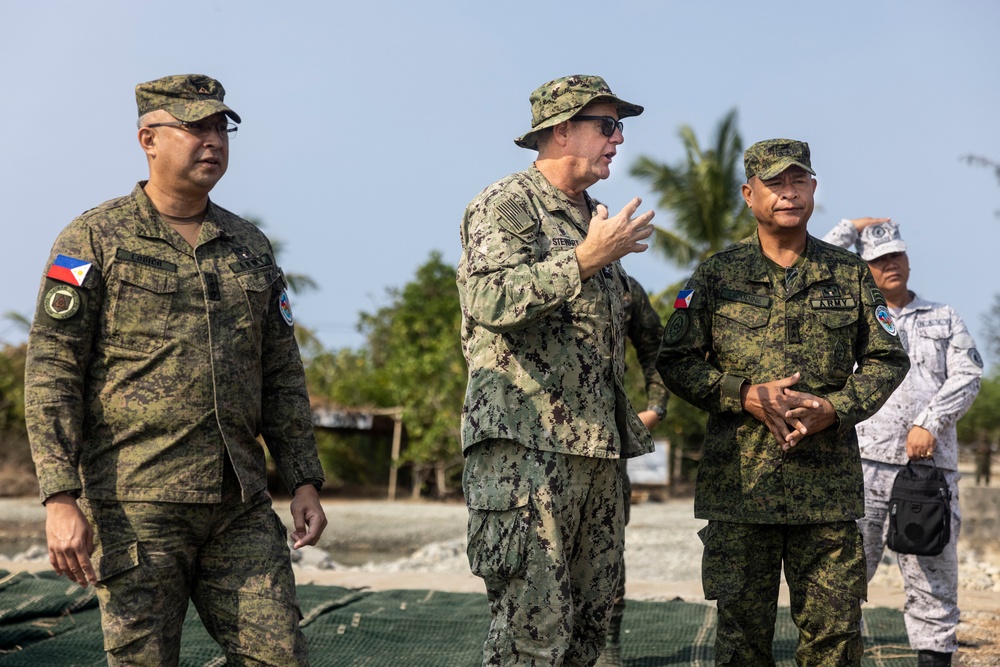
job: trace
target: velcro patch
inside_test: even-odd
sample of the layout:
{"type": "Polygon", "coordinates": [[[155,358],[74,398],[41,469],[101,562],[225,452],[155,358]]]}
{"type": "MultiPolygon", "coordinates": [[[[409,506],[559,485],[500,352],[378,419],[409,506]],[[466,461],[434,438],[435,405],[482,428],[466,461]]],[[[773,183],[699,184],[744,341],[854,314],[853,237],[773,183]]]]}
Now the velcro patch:
{"type": "Polygon", "coordinates": [[[768,297],[725,288],[720,291],[720,298],[730,301],[744,303],[764,308],[770,307],[772,300],[768,297]]]}

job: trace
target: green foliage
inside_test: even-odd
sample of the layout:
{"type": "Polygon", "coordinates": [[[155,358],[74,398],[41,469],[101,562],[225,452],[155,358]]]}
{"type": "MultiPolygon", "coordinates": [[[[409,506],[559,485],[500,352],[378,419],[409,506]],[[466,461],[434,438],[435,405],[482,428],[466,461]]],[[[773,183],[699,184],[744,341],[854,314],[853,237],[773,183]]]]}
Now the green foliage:
{"type": "Polygon", "coordinates": [[[957,428],[959,441],[966,444],[981,443],[989,443],[1000,444],[1000,369],[995,369],[991,374],[983,378],[980,392],[969,410],[957,423],[957,428]]]}
{"type": "Polygon", "coordinates": [[[24,372],[27,349],[26,344],[16,346],[4,345],[0,353],[0,433],[15,435],[26,435],[26,431],[24,411],[24,372]]]}
{"type": "Polygon", "coordinates": [[[403,454],[404,462],[444,465],[457,469],[462,461],[460,442],[460,417],[467,377],[460,341],[461,313],[455,281],[455,269],[442,261],[439,252],[432,252],[427,262],[418,268],[415,279],[401,289],[393,288],[386,291],[391,303],[373,313],[362,313],[358,327],[366,337],[366,346],[360,350],[341,350],[319,354],[310,360],[307,373],[311,392],[346,407],[403,407],[409,445],[403,454]]]}
{"type": "Polygon", "coordinates": [[[710,147],[702,150],[692,128],[686,125],[678,131],[685,150],[685,159],[672,166],[642,155],[629,171],[634,177],[648,181],[659,194],[658,205],[671,212],[675,229],[670,230],[657,226],[652,248],[678,267],[691,269],[716,252],[752,233],[756,224],[740,193],[740,187],[743,182],[743,153],[742,140],[737,128],[737,112],[734,108],[720,121],[710,147]]]}

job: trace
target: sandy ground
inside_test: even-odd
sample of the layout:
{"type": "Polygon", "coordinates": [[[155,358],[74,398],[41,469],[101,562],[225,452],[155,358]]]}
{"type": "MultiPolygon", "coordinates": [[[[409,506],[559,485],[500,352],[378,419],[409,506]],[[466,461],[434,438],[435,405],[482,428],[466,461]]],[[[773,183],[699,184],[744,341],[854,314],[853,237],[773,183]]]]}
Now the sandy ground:
{"type": "MultiPolygon", "coordinates": [[[[323,499],[330,523],[319,544],[293,553],[297,582],[379,590],[402,589],[428,589],[457,592],[484,592],[482,581],[470,574],[465,552],[466,507],[461,503],[361,501],[323,499]]],[[[665,502],[645,502],[632,506],[632,519],[626,530],[627,598],[646,600],[682,600],[705,603],[700,581],[701,544],[696,534],[705,522],[694,519],[691,499],[672,499],[665,502]]],[[[960,605],[963,617],[958,629],[960,647],[954,667],[1000,667],[1000,565],[995,552],[988,558],[960,545],[960,605]]],[[[49,571],[45,549],[44,510],[35,498],[19,499],[0,498],[0,570],[17,571],[49,571]]],[[[902,609],[904,601],[902,582],[892,556],[887,556],[869,587],[869,605],[902,609]]],[[[288,524],[288,501],[275,501],[275,509],[288,524]]],[[[782,586],[779,604],[788,605],[787,587],[782,586]]]]}
{"type": "MultiPolygon", "coordinates": [[[[466,510],[464,504],[408,501],[323,500],[330,523],[316,548],[306,548],[295,554],[298,582],[372,589],[431,589],[459,592],[484,592],[482,581],[470,574],[465,554],[466,510]]],[[[705,602],[700,581],[701,544],[696,534],[705,522],[694,518],[691,499],[674,499],[663,502],[646,502],[632,506],[632,518],[626,530],[627,598],[649,600],[683,599],[694,602],[705,602]]],[[[44,552],[44,510],[35,499],[0,498],[0,569],[42,571],[49,568],[44,552]],[[26,560],[23,556],[30,545],[34,545],[35,560],[26,560]]],[[[960,604],[963,611],[1000,612],[1000,563],[989,563],[962,549],[960,604]]],[[[891,555],[887,557],[869,588],[869,604],[902,609],[904,600],[901,580],[891,555]]],[[[275,509],[284,520],[289,521],[288,501],[276,500],[275,509]]],[[[780,604],[788,605],[787,589],[783,586],[780,604]]]]}

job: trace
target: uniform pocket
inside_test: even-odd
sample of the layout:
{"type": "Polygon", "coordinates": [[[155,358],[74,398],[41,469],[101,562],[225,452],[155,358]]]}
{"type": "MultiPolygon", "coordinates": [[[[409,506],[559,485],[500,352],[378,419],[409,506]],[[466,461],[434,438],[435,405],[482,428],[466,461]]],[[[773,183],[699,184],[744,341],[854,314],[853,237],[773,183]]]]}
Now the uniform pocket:
{"type": "Polygon", "coordinates": [[[140,266],[119,262],[116,266],[110,288],[112,300],[108,324],[109,332],[108,343],[115,346],[149,353],[157,350],[164,345],[174,294],[178,291],[179,281],[176,274],[157,271],[140,266]]]}
{"type": "Polygon", "coordinates": [[[827,379],[840,382],[853,373],[855,361],[853,342],[856,338],[857,326],[859,316],[857,310],[831,311],[815,311],[815,317],[819,324],[816,332],[819,336],[819,344],[815,349],[826,358],[815,367],[827,369],[827,379]]]}
{"type": "Polygon", "coordinates": [[[770,309],[738,302],[721,301],[716,310],[713,325],[713,334],[717,356],[721,367],[737,374],[742,371],[751,373],[757,368],[761,354],[764,348],[765,327],[768,323],[770,316],[770,309]]]}
{"type": "Polygon", "coordinates": [[[526,567],[526,551],[531,520],[530,495],[531,490],[529,482],[500,481],[494,478],[485,478],[466,492],[469,511],[468,542],[467,553],[472,573],[488,581],[506,581],[523,575],[526,567]]]}
{"type": "Polygon", "coordinates": [[[274,296],[273,286],[279,278],[279,272],[272,268],[266,270],[256,271],[239,275],[237,279],[245,294],[249,315],[251,322],[262,322],[270,307],[278,307],[277,300],[274,296]]]}

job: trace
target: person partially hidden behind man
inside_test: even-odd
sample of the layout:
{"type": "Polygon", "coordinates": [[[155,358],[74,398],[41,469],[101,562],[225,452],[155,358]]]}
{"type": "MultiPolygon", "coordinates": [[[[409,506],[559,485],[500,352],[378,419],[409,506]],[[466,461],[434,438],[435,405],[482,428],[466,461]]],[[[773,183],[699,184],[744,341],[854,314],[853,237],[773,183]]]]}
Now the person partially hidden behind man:
{"type": "Polygon", "coordinates": [[[959,489],[957,421],[969,409],[980,389],[983,363],[965,324],[952,306],[925,300],[909,289],[910,263],[906,245],[894,220],[869,217],[842,221],[823,239],[842,247],[855,246],[861,258],[866,261],[888,307],[911,362],[907,377],[878,413],[857,425],[865,486],[865,516],[858,521],[863,535],[869,581],[875,574],[884,552],[889,521],[889,500],[896,474],[910,461],[917,465],[934,465],[943,471],[951,493],[951,537],[943,552],[935,556],[896,554],[906,593],[904,618],[911,647],[917,650],[919,667],[947,667],[958,647],[956,628],[959,622],[957,545],[961,524],[959,489]]]}

